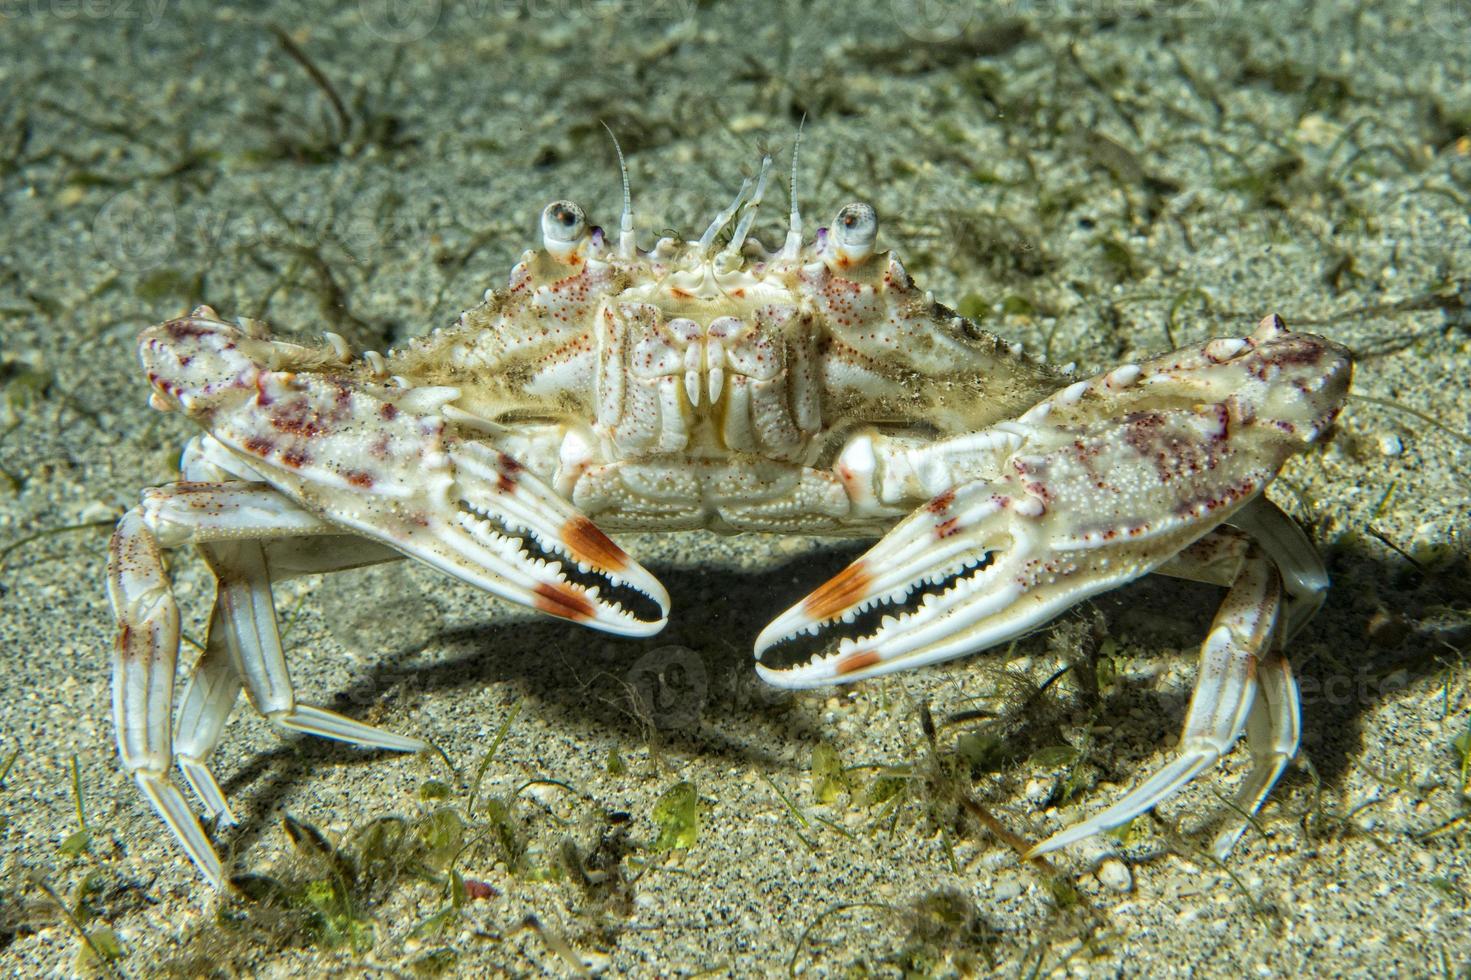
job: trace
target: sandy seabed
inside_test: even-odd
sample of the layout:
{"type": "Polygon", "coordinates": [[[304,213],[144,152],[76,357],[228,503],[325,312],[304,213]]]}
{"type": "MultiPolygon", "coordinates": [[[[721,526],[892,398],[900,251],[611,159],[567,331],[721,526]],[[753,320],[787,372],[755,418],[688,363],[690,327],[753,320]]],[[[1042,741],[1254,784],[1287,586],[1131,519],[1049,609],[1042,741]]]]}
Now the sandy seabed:
{"type": "MultiPolygon", "coordinates": [[[[1471,392],[1471,88],[1465,3],[1253,5],[1231,0],[971,3],[889,0],[866,7],[616,0],[260,6],[251,12],[138,0],[0,6],[0,666],[0,970],[9,973],[95,972],[79,930],[125,975],[504,973],[714,974],[1465,975],[1470,947],[1471,559],[1471,392]],[[202,301],[308,339],[327,329],[378,348],[449,322],[505,277],[550,199],[575,198],[605,227],[616,226],[620,191],[605,122],[625,147],[645,247],[665,228],[696,236],[768,149],[783,158],[804,116],[800,194],[810,227],[850,199],[869,200],[916,280],[990,329],[1090,372],[1212,336],[1241,336],[1269,311],[1354,348],[1356,391],[1328,443],[1291,462],[1269,494],[1310,529],[1336,582],[1327,604],[1289,651],[1304,683],[1303,752],[1227,864],[1205,859],[1195,829],[1246,768],[1244,749],[1122,839],[1098,839],[1055,856],[1051,870],[1020,864],[1010,841],[1034,841],[1105,806],[1169,757],[1218,589],[1146,580],[1100,598],[1010,648],[844,690],[790,694],[765,689],[751,671],[750,642],[762,625],[856,554],[818,541],[690,535],[625,541],[671,587],[674,615],[664,635],[632,643],[537,619],[415,567],[380,567],[277,588],[293,676],[303,696],[388,728],[428,736],[450,759],[373,754],[280,734],[241,710],[215,763],[241,822],[213,838],[275,900],[218,903],[118,767],[108,714],[110,614],[102,579],[107,529],[145,486],[170,481],[187,423],[149,410],[133,347],[138,330],[202,301]],[[669,802],[684,782],[696,788],[699,826],[670,850],[669,802]],[[366,827],[407,828],[394,874],[367,859],[393,849],[365,842],[366,827]],[[282,815],[319,827],[339,858],[291,842],[282,815]],[[458,848],[463,900],[441,872],[458,848]]],[[[188,634],[202,633],[211,582],[196,560],[175,566],[188,634]]],[[[778,202],[756,233],[778,240],[785,208],[778,202]]]]}

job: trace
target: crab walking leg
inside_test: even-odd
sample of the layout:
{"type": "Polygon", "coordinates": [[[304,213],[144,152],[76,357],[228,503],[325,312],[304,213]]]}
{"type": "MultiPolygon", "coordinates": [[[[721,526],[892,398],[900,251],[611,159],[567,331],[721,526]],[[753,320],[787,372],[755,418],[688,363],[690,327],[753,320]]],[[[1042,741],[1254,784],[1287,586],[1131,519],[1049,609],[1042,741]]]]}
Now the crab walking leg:
{"type": "MultiPolygon", "coordinates": [[[[336,570],[401,557],[390,549],[373,542],[354,543],[335,528],[263,484],[240,481],[217,483],[178,483],[145,491],[140,517],[160,543],[175,547],[194,542],[216,575],[219,585],[210,636],[222,635],[233,666],[259,707],[271,720],[295,729],[380,747],[418,750],[423,743],[361,725],[309,705],[295,705],[278,638],[265,548],[286,564],[290,574],[336,570]],[[302,543],[302,538],[346,547],[339,557],[322,547],[302,543]]],[[[202,712],[198,724],[230,708],[221,695],[208,689],[221,683],[220,668],[206,651],[200,693],[186,692],[186,707],[202,712]]]]}
{"type": "Polygon", "coordinates": [[[281,645],[264,552],[258,540],[234,542],[213,542],[199,547],[219,581],[217,603],[230,660],[243,681],[247,693],[257,710],[271,722],[287,729],[366,746],[403,751],[419,751],[428,746],[421,740],[380,730],[325,709],[296,701],[281,645]]]}
{"type": "Polygon", "coordinates": [[[1282,634],[1284,644],[1291,639],[1322,607],[1330,582],[1321,557],[1301,526],[1264,497],[1258,497],[1231,516],[1229,523],[1245,532],[1264,550],[1278,568],[1288,597],[1282,634]]]}
{"type": "Polygon", "coordinates": [[[1214,855],[1225,859],[1297,751],[1300,740],[1300,696],[1284,650],[1296,614],[1298,626],[1319,606],[1328,579],[1320,559],[1299,527],[1269,501],[1262,497],[1242,509],[1251,516],[1243,521],[1233,517],[1232,524],[1253,529],[1253,537],[1233,528],[1222,528],[1206,536],[1158,569],[1159,573],[1228,587],[1238,577],[1256,542],[1279,570],[1286,595],[1276,642],[1257,667],[1258,695],[1247,721],[1247,743],[1254,763],[1227,810],[1224,825],[1212,845],[1214,855]],[[1254,533],[1274,523],[1281,529],[1266,544],[1254,533]],[[1293,543],[1291,550],[1272,546],[1285,541],[1293,543]]]}
{"type": "Polygon", "coordinates": [[[232,662],[225,638],[226,629],[218,600],[212,613],[205,649],[190,674],[176,720],[173,743],[174,758],[182,774],[209,817],[227,825],[237,823],[223,793],[205,761],[218,745],[225,723],[232,711],[242,688],[240,675],[232,662]]]}
{"type": "Polygon", "coordinates": [[[421,740],[376,729],[331,711],[296,701],[277,632],[269,576],[260,544],[249,541],[234,545],[200,545],[221,582],[205,651],[189,677],[175,729],[174,752],[178,765],[209,816],[235,823],[222,793],[205,761],[216,747],[243,684],[248,690],[252,703],[268,720],[287,729],[365,746],[401,751],[419,751],[427,746],[421,740]]]}
{"type": "MultiPolygon", "coordinates": [[[[424,748],[419,740],[381,731],[320,708],[296,703],[281,652],[266,557],[273,554],[289,574],[337,569],[402,557],[381,545],[349,538],[264,485],[236,480],[221,483],[187,482],[145,491],[143,505],[120,524],[113,554],[118,566],[133,569],[140,580],[151,579],[174,608],[158,552],[160,541],[175,547],[194,542],[216,574],[219,584],[205,650],[187,682],[174,731],[173,756],[208,815],[234,823],[224,795],[205,762],[216,746],[243,685],[266,717],[286,728],[365,745],[407,751],[424,748]]],[[[212,883],[217,881],[219,863],[193,816],[159,810],[212,883]]],[[[140,712],[134,704],[131,717],[146,717],[167,732],[172,689],[172,666],[168,667],[169,694],[140,712]]],[[[211,476],[220,472],[186,456],[186,473],[211,476]]],[[[173,612],[172,638],[167,640],[171,665],[178,648],[177,611],[173,612]]],[[[127,732],[129,704],[118,709],[118,732],[127,732]]],[[[124,627],[142,617],[120,608],[117,616],[124,627]]],[[[168,805],[188,813],[175,788],[168,805]]],[[[170,756],[160,756],[166,770],[170,756]]]]}
{"type": "MultiPolygon", "coordinates": [[[[1226,597],[1201,648],[1197,680],[1177,751],[1177,758],[1105,810],[1044,840],[1028,852],[1026,858],[1045,854],[1123,824],[1178,793],[1191,780],[1218,762],[1245,730],[1258,689],[1258,662],[1267,654],[1274,637],[1281,605],[1281,584],[1274,566],[1253,548],[1226,597]]],[[[1257,783],[1265,782],[1256,804],[1270,787],[1267,769],[1258,760],[1246,787],[1255,796],[1257,783]]],[[[1272,726],[1269,719],[1258,723],[1258,731],[1272,726]]],[[[1280,767],[1269,776],[1274,782],[1280,767]]]]}
{"type": "Polygon", "coordinates": [[[1288,662],[1279,645],[1259,665],[1257,675],[1259,691],[1247,723],[1247,740],[1253,764],[1230,806],[1225,825],[1213,841],[1212,852],[1220,861],[1227,857],[1298,749],[1301,734],[1299,693],[1288,662]]]}
{"type": "Polygon", "coordinates": [[[223,871],[217,854],[178,788],[169,778],[170,756],[169,734],[175,669],[180,637],[179,615],[163,565],[157,541],[145,523],[141,509],[131,510],[121,519],[110,543],[108,569],[108,590],[119,629],[115,645],[113,684],[113,716],[119,751],[124,766],[203,875],[217,890],[224,887],[223,871]]]}

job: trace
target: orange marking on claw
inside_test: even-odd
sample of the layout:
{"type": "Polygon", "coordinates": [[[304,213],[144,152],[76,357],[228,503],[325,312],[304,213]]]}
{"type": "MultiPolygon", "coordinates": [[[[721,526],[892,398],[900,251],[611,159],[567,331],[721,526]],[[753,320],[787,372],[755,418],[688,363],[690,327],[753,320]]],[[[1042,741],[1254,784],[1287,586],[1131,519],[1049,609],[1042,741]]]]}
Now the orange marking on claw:
{"type": "Polygon", "coordinates": [[[591,602],[582,594],[566,586],[547,584],[543,583],[536,586],[534,590],[537,597],[535,604],[538,610],[550,615],[579,622],[592,619],[595,611],[591,602]]]}
{"type": "Polygon", "coordinates": [[[846,675],[871,666],[879,662],[881,658],[875,650],[855,652],[841,659],[836,665],[836,670],[839,675],[846,675]]]}
{"type": "Polygon", "coordinates": [[[563,525],[560,536],[562,541],[577,559],[601,569],[620,571],[627,567],[629,562],[628,555],[588,518],[579,515],[571,518],[563,525]]]}
{"type": "Polygon", "coordinates": [[[804,608],[808,615],[819,622],[836,618],[851,606],[865,598],[872,581],[864,561],[860,559],[813,592],[803,601],[804,608]]]}

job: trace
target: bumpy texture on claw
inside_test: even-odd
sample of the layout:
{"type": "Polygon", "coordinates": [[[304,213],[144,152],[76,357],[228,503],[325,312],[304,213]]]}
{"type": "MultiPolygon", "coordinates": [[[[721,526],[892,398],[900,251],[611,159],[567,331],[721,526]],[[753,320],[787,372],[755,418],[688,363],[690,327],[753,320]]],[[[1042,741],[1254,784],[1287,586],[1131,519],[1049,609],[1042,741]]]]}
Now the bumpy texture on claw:
{"type": "Polygon", "coordinates": [[[144,332],[140,342],[143,360],[154,389],[209,429],[213,437],[255,467],[273,486],[339,527],[361,533],[508,601],[613,633],[640,637],[657,632],[666,622],[669,596],[657,580],[535,475],[508,454],[453,436],[440,410],[459,393],[453,388],[400,389],[332,372],[323,355],[291,344],[250,337],[204,310],[144,332]],[[626,585],[646,595],[661,610],[658,619],[643,620],[569,578],[555,557],[602,576],[612,586],[626,585]],[[549,557],[531,555],[529,544],[549,557]]]}
{"type": "Polygon", "coordinates": [[[1007,641],[1051,619],[1078,601],[1149,573],[1260,494],[1286,459],[1326,430],[1341,403],[1352,364],[1345,350],[1319,337],[1288,333],[1276,317],[1268,317],[1251,338],[1213,342],[1078,383],[1038,404],[1014,422],[994,427],[987,451],[972,460],[974,479],[961,478],[897,525],[869,552],[771,623],[756,641],[757,658],[781,640],[831,626],[875,606],[907,603],[914,608],[883,620],[876,632],[842,641],[835,653],[787,669],[757,665],[764,679],[783,687],[808,687],[855,680],[947,660],[1007,641]]]}

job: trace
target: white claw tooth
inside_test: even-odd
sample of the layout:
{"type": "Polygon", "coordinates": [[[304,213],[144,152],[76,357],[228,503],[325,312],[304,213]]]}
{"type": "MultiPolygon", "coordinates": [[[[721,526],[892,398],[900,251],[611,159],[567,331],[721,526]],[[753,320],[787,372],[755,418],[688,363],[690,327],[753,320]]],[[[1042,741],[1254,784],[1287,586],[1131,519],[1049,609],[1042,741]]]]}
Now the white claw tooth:
{"type": "Polygon", "coordinates": [[[379,352],[372,350],[368,350],[363,352],[363,358],[367,361],[374,376],[378,378],[382,378],[387,376],[387,369],[385,360],[379,352]]]}
{"type": "Polygon", "coordinates": [[[1031,423],[1038,422],[1046,418],[1052,409],[1052,404],[1048,401],[1044,401],[1034,406],[1021,416],[1019,417],[1019,421],[1031,423]]]}
{"type": "Polygon", "coordinates": [[[323,336],[338,358],[345,363],[351,360],[352,352],[348,342],[339,334],[332,332],[324,332],[323,336]]]}
{"type": "Polygon", "coordinates": [[[1210,341],[1206,347],[1207,354],[1213,359],[1219,361],[1230,360],[1242,352],[1248,345],[1246,340],[1238,338],[1223,338],[1210,341]]]}
{"type": "Polygon", "coordinates": [[[1110,388],[1117,389],[1126,388],[1138,380],[1142,372],[1141,366],[1134,364],[1128,364],[1118,367],[1107,375],[1106,381],[1110,388]]]}
{"type": "Polygon", "coordinates": [[[1059,401],[1063,404],[1069,405],[1077,403],[1089,389],[1089,383],[1085,381],[1080,381],[1068,386],[1057,396],[1059,401]]]}

